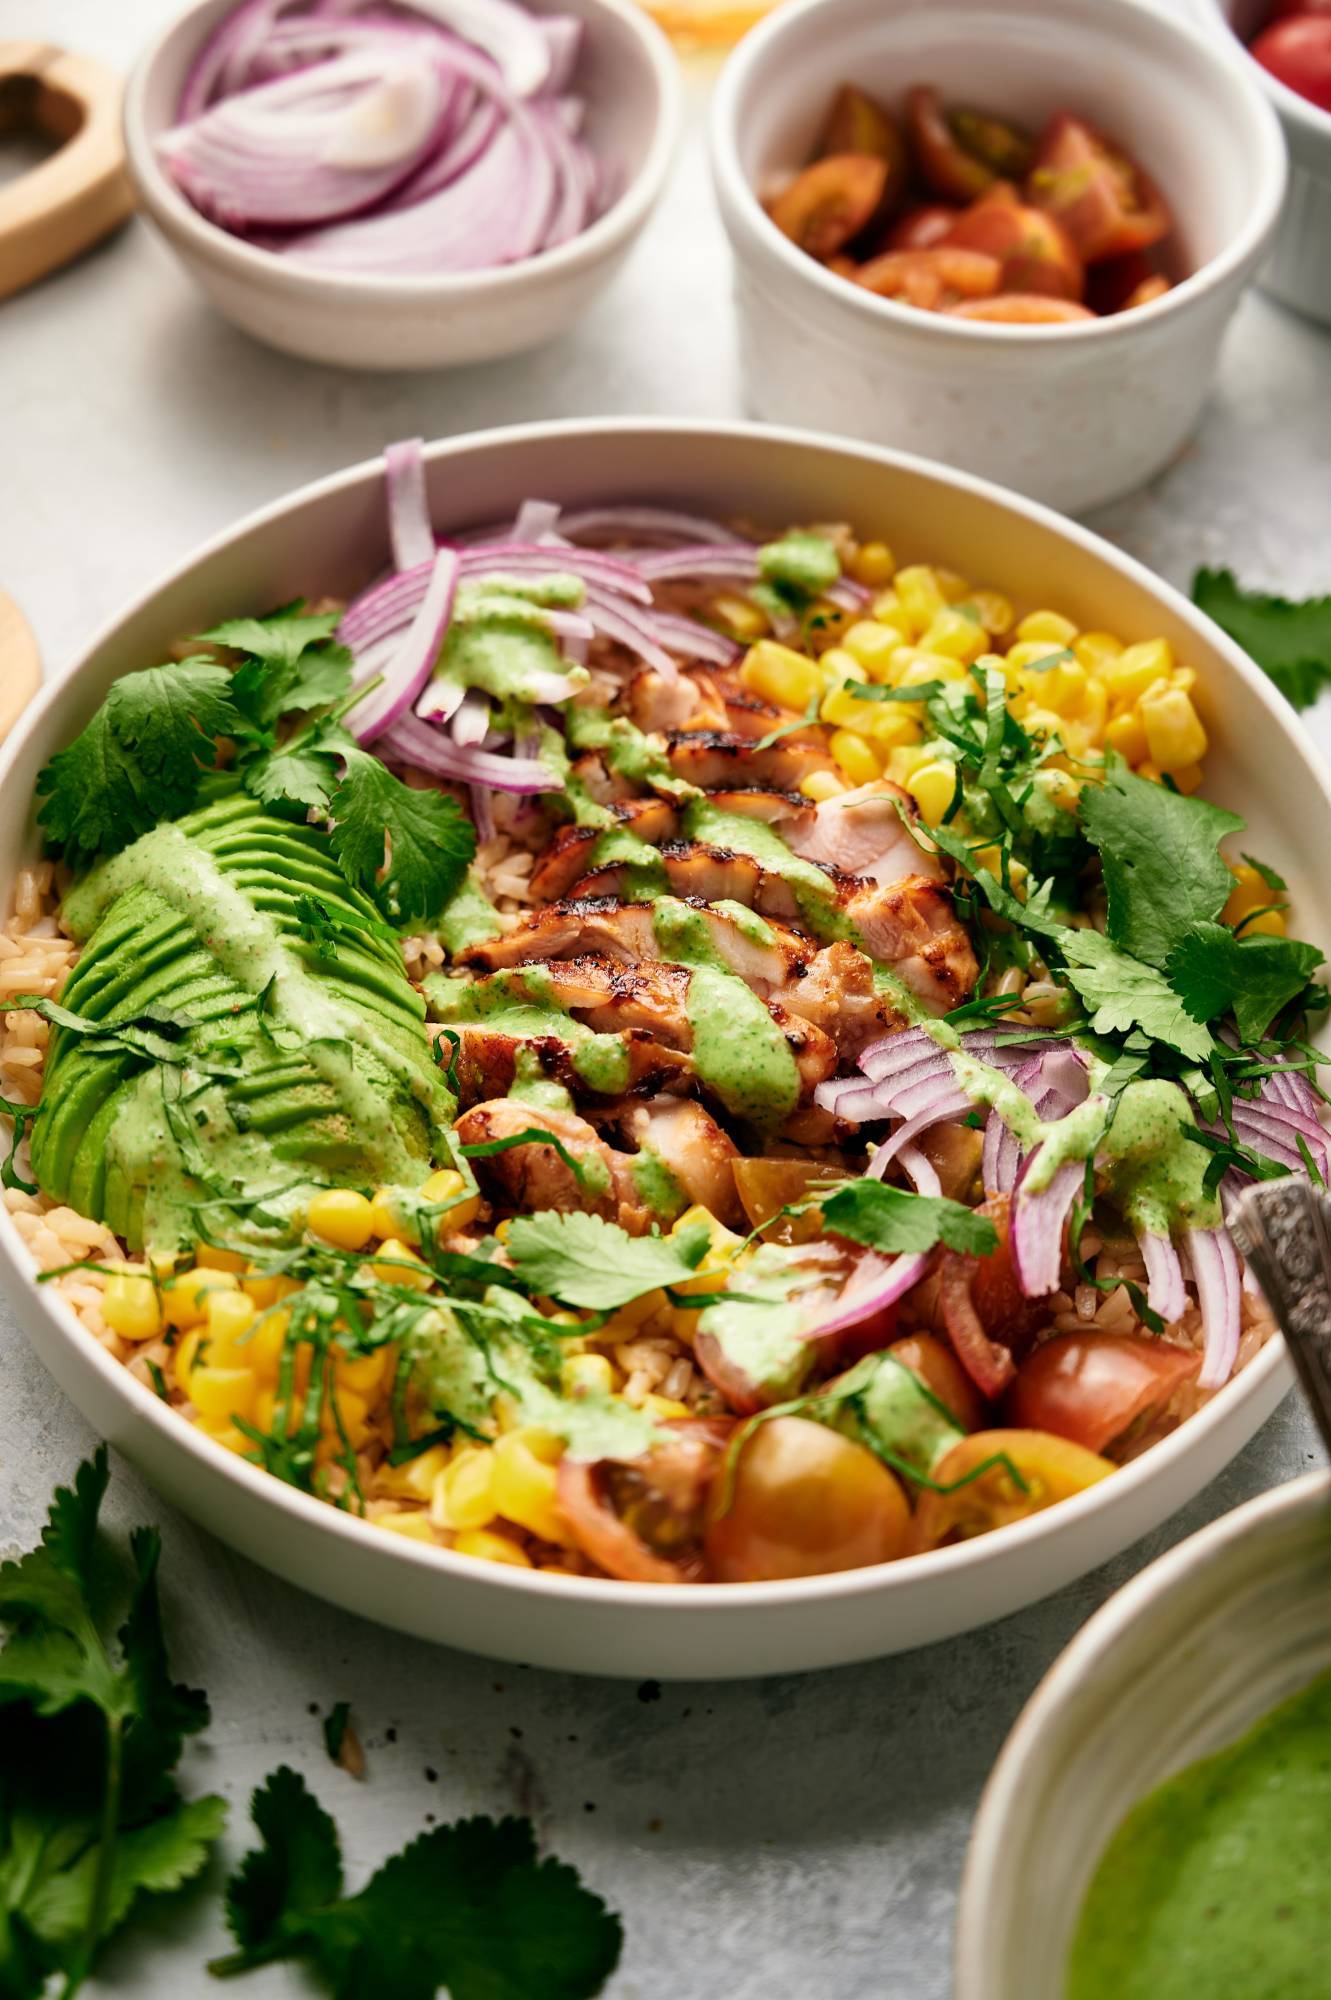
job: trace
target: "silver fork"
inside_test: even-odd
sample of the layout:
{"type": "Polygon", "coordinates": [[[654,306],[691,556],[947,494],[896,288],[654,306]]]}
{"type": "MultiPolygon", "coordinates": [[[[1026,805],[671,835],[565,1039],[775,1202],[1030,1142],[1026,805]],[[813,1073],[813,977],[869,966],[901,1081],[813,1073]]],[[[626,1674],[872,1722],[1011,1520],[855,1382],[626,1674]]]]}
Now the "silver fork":
{"type": "Polygon", "coordinates": [[[1292,1175],[1256,1184],[1241,1194],[1226,1218],[1232,1239],[1254,1273],[1284,1335],[1326,1446],[1331,1451],[1331,1202],[1306,1179],[1292,1175]]]}

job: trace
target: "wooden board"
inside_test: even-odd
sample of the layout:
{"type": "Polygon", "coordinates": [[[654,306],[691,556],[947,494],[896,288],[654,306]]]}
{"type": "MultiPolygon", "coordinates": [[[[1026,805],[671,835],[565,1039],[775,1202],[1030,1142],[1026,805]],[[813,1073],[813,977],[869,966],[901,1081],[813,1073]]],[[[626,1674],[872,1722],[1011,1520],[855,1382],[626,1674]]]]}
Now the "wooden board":
{"type": "Polygon", "coordinates": [[[6,736],[28,703],[38,691],[42,680],[41,662],[36,640],[26,620],[12,599],[0,590],[0,741],[6,736]]]}
{"type": "Polygon", "coordinates": [[[92,59],[34,41],[0,41],[0,132],[31,128],[57,143],[50,157],[0,188],[0,299],[8,296],[69,262],[122,223],[134,207],[120,131],[120,78],[92,59]]]}

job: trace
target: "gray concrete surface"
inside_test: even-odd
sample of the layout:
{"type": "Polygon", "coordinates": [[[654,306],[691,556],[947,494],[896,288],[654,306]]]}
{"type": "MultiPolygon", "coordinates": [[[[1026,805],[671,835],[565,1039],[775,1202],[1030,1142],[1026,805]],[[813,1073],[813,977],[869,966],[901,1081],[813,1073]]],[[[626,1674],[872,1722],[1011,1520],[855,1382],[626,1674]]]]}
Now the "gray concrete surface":
{"type": "MultiPolygon", "coordinates": [[[[1221,1479],[1165,1528],[1080,1585],[1005,1623],[925,1652],[845,1671],[751,1685],[638,1687],[514,1669],[397,1639],[275,1582],[159,1503],[127,1465],[115,1466],[113,1518],[160,1520],[178,1669],[210,1690],[216,1716],[196,1776],[236,1801],[228,1861],[245,1846],[244,1802],[253,1783],[284,1758],[305,1770],[343,1826],[353,1882],[428,1818],[522,1807],[624,1915],[628,1941],[613,2000],[946,2000],[955,1891],[971,1816],[983,1781],[1024,1698],[1084,1617],[1148,1558],[1229,1507],[1317,1463],[1310,1422],[1288,1403],[1221,1479]],[[369,1753],[363,1785],[327,1764],[312,1708],[349,1698],[369,1753]]],[[[305,367],[254,345],[213,315],[142,224],[67,274],[0,308],[0,581],[28,610],[54,674],[130,593],[244,510],[417,430],[433,436],[522,418],[648,410],[731,417],[742,409],[727,298],[727,263],[695,128],[661,214],[594,319],[534,357],[437,378],[370,378],[305,367]]],[[[1148,491],[1103,513],[1094,524],[1179,583],[1198,562],[1228,561],[1272,587],[1326,589],[1331,407],[1326,336],[1257,297],[1243,305],[1203,427],[1183,459],[1148,491]]],[[[0,1545],[33,1540],[50,1490],[93,1442],[0,1303],[0,1545]]],[[[209,1991],[201,1961],[222,1939],[215,1897],[197,1895],[167,1909],[107,1958],[93,1992],[169,2000],[209,1991]]],[[[127,63],[175,0],[0,0],[0,38],[41,36],[127,63]]],[[[310,1990],[276,1969],[250,1981],[256,1999],[310,1990]]],[[[696,128],[707,76],[700,68],[692,89],[696,128]]]]}

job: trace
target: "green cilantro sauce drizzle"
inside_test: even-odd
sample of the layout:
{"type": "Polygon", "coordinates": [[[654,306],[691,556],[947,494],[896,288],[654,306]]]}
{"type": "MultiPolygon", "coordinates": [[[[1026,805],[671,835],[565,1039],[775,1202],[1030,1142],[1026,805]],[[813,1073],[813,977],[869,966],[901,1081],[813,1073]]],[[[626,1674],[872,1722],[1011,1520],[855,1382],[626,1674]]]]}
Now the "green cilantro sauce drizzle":
{"type": "Polygon", "coordinates": [[[797,1104],[800,1089],[798,1069],[785,1037],[762,1000],[723,961],[712,943],[705,914],[676,898],[663,895],[653,903],[653,929],[664,959],[691,968],[687,1006],[696,1073],[730,1111],[761,1127],[778,1124],[797,1104]]]}
{"type": "Polygon", "coordinates": [[[500,701],[532,702],[533,677],[554,675],[584,686],[590,677],[584,668],[570,667],[541,614],[545,608],[578,608],[585,598],[585,587],[576,576],[559,573],[529,581],[498,574],[460,585],[432,685],[475,688],[500,701]]]}

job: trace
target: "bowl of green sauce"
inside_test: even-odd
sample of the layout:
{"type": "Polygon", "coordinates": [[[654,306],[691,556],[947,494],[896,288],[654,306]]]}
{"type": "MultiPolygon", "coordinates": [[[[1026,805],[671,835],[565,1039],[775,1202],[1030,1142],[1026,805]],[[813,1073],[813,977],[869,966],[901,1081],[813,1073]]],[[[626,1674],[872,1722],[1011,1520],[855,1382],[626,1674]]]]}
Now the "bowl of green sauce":
{"type": "Polygon", "coordinates": [[[1316,1473],[1254,1500],[1173,1549],[1112,1598],[1066,1649],[1024,1709],[989,1780],[968,1852],[958,1924],[956,2000],[1324,2000],[1331,1987],[1331,1898],[1326,1883],[1331,1840],[1331,1476],[1316,1473]]]}

